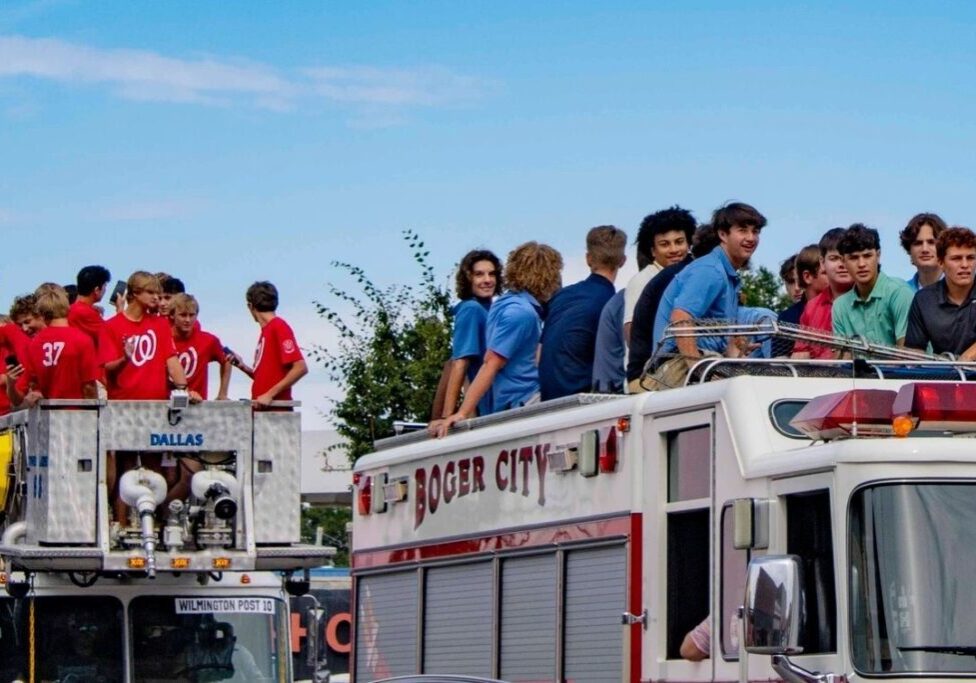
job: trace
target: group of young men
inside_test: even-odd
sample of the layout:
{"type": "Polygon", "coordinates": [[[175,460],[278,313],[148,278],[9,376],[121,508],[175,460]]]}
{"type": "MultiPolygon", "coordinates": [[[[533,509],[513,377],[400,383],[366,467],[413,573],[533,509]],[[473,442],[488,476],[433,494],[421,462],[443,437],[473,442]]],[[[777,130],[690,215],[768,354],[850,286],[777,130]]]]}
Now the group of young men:
{"type": "Polygon", "coordinates": [[[255,407],[266,408],[274,401],[291,400],[291,388],[308,370],[292,329],[276,312],[279,294],[271,282],[256,282],[247,289],[245,300],[252,317],[261,327],[253,368],[198,323],[199,305],[180,280],[164,273],[134,272],[123,287],[117,287],[114,302],[115,314],[105,319],[101,305],[111,280],[110,272],[100,265],[82,267],[73,285],[41,284],[34,293],[16,297],[7,320],[0,327],[0,352],[4,357],[3,390],[0,394],[0,414],[47,399],[166,400],[173,389],[186,390],[192,403],[208,399],[208,369],[211,362],[219,365],[220,381],[216,399],[227,399],[232,367],[236,366],[252,379],[251,398],[255,407]]]}
{"type": "Polygon", "coordinates": [[[899,236],[917,271],[908,282],[886,275],[880,268],[881,247],[878,232],[862,224],[828,230],[817,244],[809,245],[785,261],[782,276],[793,283],[794,304],[781,312],[741,305],[741,277],[759,245],[766,218],[752,206],[734,201],[715,210],[708,224],[699,225],[690,211],[676,206],[650,214],[641,222],[636,241],[639,271],[618,293],[615,280],[625,261],[626,233],[613,225],[592,228],[586,238],[586,259],[592,273],[586,280],[561,288],[562,257],[552,247],[531,241],[510,252],[505,268],[489,250],[469,252],[458,269],[453,354],[445,368],[428,431],[443,436],[459,420],[587,391],[618,393],[664,389],[681,383],[690,366],[702,356],[787,356],[831,360],[842,355],[831,346],[807,342],[755,342],[748,337],[723,334],[665,335],[666,330],[712,320],[749,324],[774,319],[838,336],[859,337],[876,344],[911,347],[968,361],[976,358],[976,308],[973,304],[976,235],[966,227],[949,228],[937,214],[923,213],[912,218],[899,236]]]}

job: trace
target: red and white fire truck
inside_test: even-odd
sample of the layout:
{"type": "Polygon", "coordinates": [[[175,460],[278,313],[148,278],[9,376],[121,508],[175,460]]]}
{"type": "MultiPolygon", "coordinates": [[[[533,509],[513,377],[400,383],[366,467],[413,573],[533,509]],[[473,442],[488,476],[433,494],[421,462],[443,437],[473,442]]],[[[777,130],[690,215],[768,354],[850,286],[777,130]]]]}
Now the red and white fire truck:
{"type": "Polygon", "coordinates": [[[580,395],[469,421],[440,441],[416,432],[377,442],[376,452],[360,459],[354,470],[353,588],[354,622],[353,680],[362,682],[401,674],[456,673],[518,681],[763,681],[782,677],[795,681],[883,677],[976,677],[976,441],[976,389],[963,366],[922,362],[759,362],[716,360],[682,389],[628,396],[580,395]],[[707,660],[692,663],[678,656],[683,636],[704,620],[713,634],[707,660]],[[745,600],[745,632],[738,610],[745,600]]]}

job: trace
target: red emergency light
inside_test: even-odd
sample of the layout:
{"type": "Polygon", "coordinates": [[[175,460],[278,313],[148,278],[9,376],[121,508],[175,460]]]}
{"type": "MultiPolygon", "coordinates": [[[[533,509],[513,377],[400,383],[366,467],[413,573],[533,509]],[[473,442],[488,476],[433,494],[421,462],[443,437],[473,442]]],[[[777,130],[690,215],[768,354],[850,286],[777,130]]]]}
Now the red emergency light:
{"type": "Polygon", "coordinates": [[[895,420],[910,420],[910,428],[906,427],[905,434],[912,429],[930,431],[941,431],[962,433],[969,432],[976,432],[976,384],[969,383],[931,382],[918,382],[904,385],[900,390],[892,406],[892,414],[895,420]]]}
{"type": "Polygon", "coordinates": [[[826,440],[851,436],[887,436],[892,434],[892,406],[897,393],[892,390],[863,389],[852,390],[824,395],[810,400],[796,415],[789,424],[813,440],[826,440]]]}
{"type": "Polygon", "coordinates": [[[372,506],[372,478],[369,476],[365,476],[358,472],[353,474],[353,487],[356,492],[357,506],[358,514],[364,516],[370,514],[372,506]]]}

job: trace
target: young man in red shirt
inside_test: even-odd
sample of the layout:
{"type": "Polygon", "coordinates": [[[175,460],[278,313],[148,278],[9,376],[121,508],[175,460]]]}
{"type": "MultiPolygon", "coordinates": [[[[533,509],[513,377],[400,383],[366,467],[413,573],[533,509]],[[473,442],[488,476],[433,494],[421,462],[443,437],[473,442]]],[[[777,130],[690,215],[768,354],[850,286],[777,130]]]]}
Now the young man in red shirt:
{"type": "MultiPolygon", "coordinates": [[[[78,295],[76,299],[70,306],[67,319],[70,326],[77,328],[88,335],[97,348],[104,320],[98,305],[105,295],[106,289],[111,279],[111,274],[106,268],[96,265],[90,265],[83,268],[77,273],[76,284],[78,295]]],[[[120,310],[119,302],[111,302],[120,310]]]]}
{"type": "Polygon", "coordinates": [[[17,380],[8,384],[7,391],[12,405],[25,404],[32,407],[40,398],[61,399],[97,398],[97,392],[95,382],[99,374],[94,344],[85,333],[69,326],[67,318],[69,307],[67,294],[61,287],[38,293],[34,310],[47,324],[31,339],[23,364],[23,372],[17,380]]]}
{"type": "Polygon", "coordinates": [[[172,330],[179,361],[188,382],[188,390],[196,392],[206,401],[208,392],[208,365],[212,362],[220,363],[220,382],[217,400],[227,400],[232,366],[231,358],[225,355],[220,341],[216,336],[201,329],[197,321],[199,306],[194,296],[183,293],[173,295],[167,306],[172,323],[172,330]]]}
{"type": "MultiPolygon", "coordinates": [[[[104,323],[98,346],[99,359],[106,372],[108,399],[113,400],[167,400],[170,394],[169,379],[177,389],[187,389],[186,378],[178,360],[169,321],[151,314],[157,305],[160,287],[156,277],[146,271],[138,271],[131,275],[127,283],[126,305],[123,310],[104,323]]],[[[201,400],[200,395],[190,391],[191,402],[201,400]]]]}
{"type": "Polygon", "coordinates": [[[288,401],[292,399],[291,387],[309,371],[291,327],[284,320],[276,315],[278,303],[278,291],[272,283],[263,281],[252,284],[246,292],[246,302],[253,319],[262,327],[256,350],[253,370],[249,367],[235,354],[233,360],[252,380],[252,400],[256,407],[267,408],[273,400],[288,401]]]}

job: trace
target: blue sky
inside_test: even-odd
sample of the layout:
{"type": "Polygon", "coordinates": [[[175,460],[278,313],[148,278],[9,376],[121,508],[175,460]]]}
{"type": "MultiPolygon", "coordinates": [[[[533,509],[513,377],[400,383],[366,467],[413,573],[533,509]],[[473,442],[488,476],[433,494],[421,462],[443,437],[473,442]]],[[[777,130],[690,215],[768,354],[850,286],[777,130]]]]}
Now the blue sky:
{"type": "MultiPolygon", "coordinates": [[[[908,218],[919,211],[938,211],[951,223],[971,225],[972,169],[976,8],[972,3],[606,2],[143,3],[0,0],[0,230],[6,244],[0,278],[0,305],[44,280],[70,281],[81,264],[103,263],[122,279],[134,269],[164,270],[181,276],[201,301],[203,323],[248,356],[258,333],[242,305],[243,291],[254,279],[271,279],[282,289],[282,314],[292,321],[303,344],[330,342],[329,329],[316,318],[310,301],[324,298],[332,259],[360,264],[381,283],[415,280],[416,272],[398,235],[411,227],[427,239],[434,265],[446,279],[461,253],[480,245],[503,254],[526,238],[549,242],[565,253],[569,280],[581,276],[583,234],[590,226],[613,222],[633,236],[642,215],[677,202],[703,218],[727,199],[754,203],[770,220],[755,261],[770,267],[829,228],[861,220],[882,231],[884,269],[907,278],[911,271],[895,237],[908,218]]],[[[301,388],[309,426],[319,426],[328,382],[318,371],[301,388]]]]}

